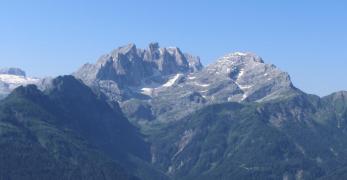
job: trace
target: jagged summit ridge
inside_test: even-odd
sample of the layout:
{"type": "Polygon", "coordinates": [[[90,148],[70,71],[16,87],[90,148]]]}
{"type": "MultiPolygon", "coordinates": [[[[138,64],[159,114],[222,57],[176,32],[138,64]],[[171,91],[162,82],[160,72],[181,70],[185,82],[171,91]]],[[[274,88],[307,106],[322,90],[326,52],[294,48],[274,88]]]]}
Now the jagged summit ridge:
{"type": "Polygon", "coordinates": [[[160,47],[158,43],[150,43],[147,49],[138,49],[135,44],[132,43],[118,48],[105,55],[101,56],[95,65],[87,64],[83,66],[80,70],[75,73],[76,76],[88,82],[94,79],[108,79],[110,76],[118,78],[111,80],[120,81],[124,75],[130,85],[139,85],[141,80],[149,77],[161,75],[162,76],[169,75],[181,72],[182,73],[193,72],[203,69],[199,57],[183,53],[179,48],[175,47],[164,48],[160,47]]]}
{"type": "Polygon", "coordinates": [[[135,44],[131,43],[120,47],[100,57],[96,64],[86,64],[73,74],[78,78],[82,79],[86,84],[100,87],[106,94],[111,93],[110,95],[115,99],[119,100],[133,96],[144,86],[151,84],[153,85],[158,84],[158,85],[163,84],[173,75],[180,73],[184,74],[198,71],[202,69],[202,65],[199,57],[183,53],[178,47],[168,47],[170,48],[160,47],[158,43],[150,43],[146,49],[137,48],[135,44]]]}

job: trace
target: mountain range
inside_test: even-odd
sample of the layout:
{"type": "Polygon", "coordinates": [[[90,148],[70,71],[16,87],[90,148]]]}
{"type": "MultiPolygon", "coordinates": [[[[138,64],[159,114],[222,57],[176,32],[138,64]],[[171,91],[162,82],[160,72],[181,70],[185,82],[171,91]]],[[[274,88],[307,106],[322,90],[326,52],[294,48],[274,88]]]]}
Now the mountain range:
{"type": "Polygon", "coordinates": [[[257,54],[246,52],[234,52],[221,57],[211,64],[203,67],[199,57],[185,53],[176,47],[163,48],[157,43],[150,43],[146,49],[138,48],[133,44],[122,46],[100,57],[95,64],[86,64],[71,75],[54,78],[28,78],[22,70],[13,68],[0,70],[0,90],[4,98],[0,103],[0,148],[1,153],[0,176],[6,179],[181,179],[287,179],[343,179],[347,177],[347,92],[337,92],[325,97],[308,94],[295,87],[291,81],[290,76],[274,65],[268,64],[257,54]]]}

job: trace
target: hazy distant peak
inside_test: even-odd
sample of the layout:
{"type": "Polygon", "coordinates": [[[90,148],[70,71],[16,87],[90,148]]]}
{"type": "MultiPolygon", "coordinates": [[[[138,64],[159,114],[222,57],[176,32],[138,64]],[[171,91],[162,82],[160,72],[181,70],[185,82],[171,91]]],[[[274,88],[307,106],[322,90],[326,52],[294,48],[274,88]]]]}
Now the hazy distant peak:
{"type": "Polygon", "coordinates": [[[25,70],[24,72],[22,69],[18,68],[11,67],[9,68],[1,68],[0,70],[0,74],[16,75],[19,76],[26,76],[25,70]]]}
{"type": "Polygon", "coordinates": [[[1,68],[0,71],[0,99],[6,96],[14,89],[20,86],[24,86],[30,84],[35,84],[39,83],[40,79],[37,78],[27,77],[24,71],[18,68],[1,68]]]}

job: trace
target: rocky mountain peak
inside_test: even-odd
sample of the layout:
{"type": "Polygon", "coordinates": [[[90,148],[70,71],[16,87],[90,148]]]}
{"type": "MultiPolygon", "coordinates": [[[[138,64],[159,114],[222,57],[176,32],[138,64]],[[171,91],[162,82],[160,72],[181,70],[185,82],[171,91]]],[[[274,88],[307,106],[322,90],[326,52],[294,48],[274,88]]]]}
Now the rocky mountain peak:
{"type": "Polygon", "coordinates": [[[322,99],[332,102],[337,106],[344,106],[342,107],[347,108],[347,91],[338,91],[340,92],[336,92],[322,98],[322,99]]]}
{"type": "MultiPolygon", "coordinates": [[[[155,42],[149,44],[147,49],[137,48],[135,44],[132,43],[118,48],[112,51],[111,53],[101,56],[97,63],[97,67],[93,69],[103,68],[106,66],[113,66],[113,73],[118,74],[126,74],[128,75],[138,71],[143,77],[152,76],[158,72],[163,75],[169,75],[177,73],[181,73],[192,72],[197,71],[202,69],[202,65],[200,61],[200,58],[195,56],[184,53],[177,47],[169,47],[167,48],[159,46],[159,43],[155,42]]],[[[88,68],[91,68],[90,64],[88,68]]],[[[108,71],[112,71],[109,68],[108,71]]]]}
{"type": "Polygon", "coordinates": [[[244,76],[246,74],[244,73],[249,74],[253,72],[260,71],[264,71],[263,73],[268,75],[268,73],[264,72],[272,69],[278,69],[273,65],[269,65],[264,63],[263,59],[259,56],[253,53],[237,52],[233,52],[221,57],[214,63],[208,66],[207,66],[205,70],[209,72],[209,74],[224,74],[234,79],[238,77],[244,76]]]}
{"type": "Polygon", "coordinates": [[[42,92],[38,89],[36,85],[30,84],[32,85],[28,85],[24,87],[25,86],[21,86],[13,90],[14,91],[10,94],[18,96],[22,96],[26,97],[26,96],[30,97],[41,96],[42,92]]]}
{"type": "Polygon", "coordinates": [[[153,42],[149,44],[148,47],[151,52],[157,51],[160,47],[158,42],[153,42]]]}
{"type": "Polygon", "coordinates": [[[117,54],[123,54],[125,55],[129,53],[135,54],[137,50],[136,45],[133,43],[129,43],[129,44],[122,46],[113,51],[112,54],[116,55],[117,54]]]}
{"type": "MultiPolygon", "coordinates": [[[[93,84],[98,86],[105,87],[100,89],[109,89],[103,93],[107,94],[108,91],[117,92],[112,94],[122,94],[123,99],[125,94],[132,94],[130,88],[135,89],[145,85],[163,84],[172,76],[179,73],[184,74],[199,71],[202,69],[202,65],[198,57],[184,53],[178,47],[171,47],[167,48],[159,46],[159,43],[153,42],[155,43],[150,43],[146,49],[137,48],[135,44],[129,44],[118,48],[107,54],[100,57],[96,64],[86,64],[75,73],[73,75],[89,85],[93,84]]],[[[117,99],[118,95],[114,98],[117,99]]]]}

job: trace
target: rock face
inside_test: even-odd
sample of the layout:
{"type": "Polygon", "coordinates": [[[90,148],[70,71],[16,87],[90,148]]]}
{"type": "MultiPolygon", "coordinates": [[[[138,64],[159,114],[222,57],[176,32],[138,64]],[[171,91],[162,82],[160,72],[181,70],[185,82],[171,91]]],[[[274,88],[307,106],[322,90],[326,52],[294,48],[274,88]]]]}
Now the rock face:
{"type": "Polygon", "coordinates": [[[261,57],[251,53],[244,53],[238,52],[232,53],[220,58],[215,63],[203,68],[198,57],[182,53],[179,48],[160,48],[157,43],[153,43],[145,50],[137,49],[134,44],[121,47],[108,54],[101,57],[95,65],[86,64],[73,75],[81,79],[95,90],[104,92],[111,101],[117,101],[121,103],[122,108],[128,117],[137,120],[161,120],[165,121],[176,120],[206,105],[225,102],[245,102],[266,101],[290,97],[302,93],[292,85],[289,75],[283,72],[273,65],[265,64],[261,57]]]}
{"type": "Polygon", "coordinates": [[[26,73],[22,70],[18,68],[2,68],[4,69],[0,69],[0,99],[4,98],[7,95],[14,89],[22,85],[35,84],[39,82],[40,80],[37,78],[26,77],[26,73]]]}
{"type": "Polygon", "coordinates": [[[143,96],[138,93],[142,86],[147,85],[155,86],[164,83],[170,75],[178,73],[185,73],[199,71],[202,67],[199,58],[194,56],[182,53],[180,49],[175,47],[165,48],[159,47],[158,43],[150,43],[147,49],[139,49],[133,44],[120,47],[108,54],[104,55],[98,60],[96,64],[86,64],[73,75],[83,80],[87,84],[93,87],[97,87],[109,96],[111,100],[122,101],[138,96],[143,96]]]}

